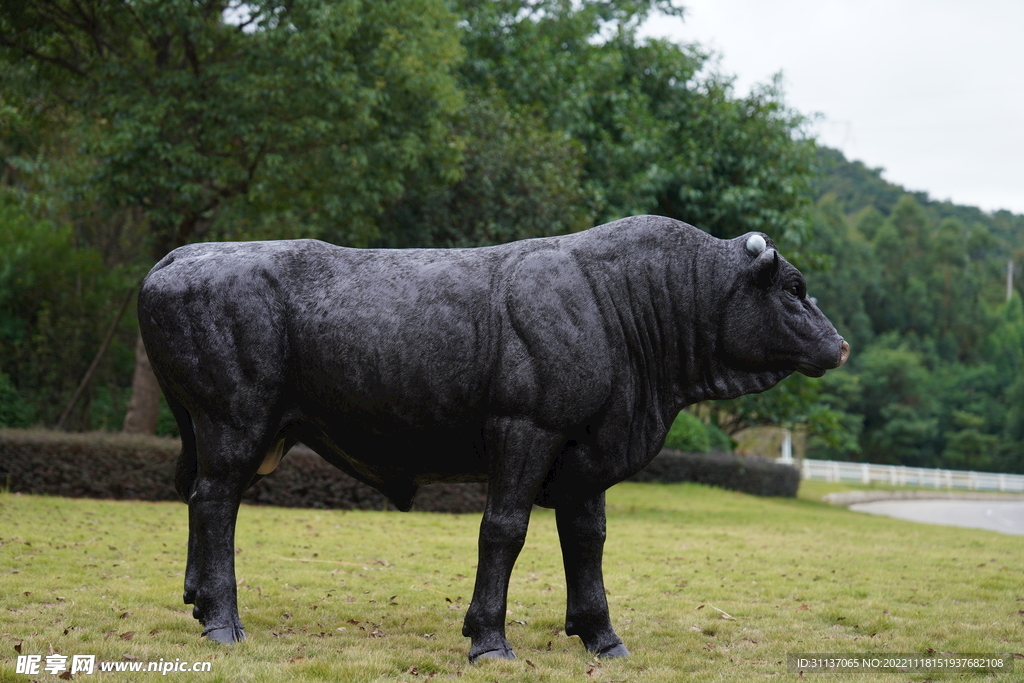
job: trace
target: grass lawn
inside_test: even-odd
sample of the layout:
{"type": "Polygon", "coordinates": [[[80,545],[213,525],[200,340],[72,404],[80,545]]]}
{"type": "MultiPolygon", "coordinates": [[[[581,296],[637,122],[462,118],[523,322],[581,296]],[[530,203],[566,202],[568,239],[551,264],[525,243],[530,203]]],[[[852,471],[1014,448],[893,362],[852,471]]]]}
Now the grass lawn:
{"type": "MultiPolygon", "coordinates": [[[[473,585],[479,515],[303,510],[242,506],[236,539],[240,610],[249,640],[228,648],[199,639],[200,627],[181,598],[187,529],[186,506],[174,503],[117,502],[0,494],[0,682],[32,679],[15,671],[16,654],[95,654],[99,660],[210,662],[209,673],[168,673],[168,680],[233,681],[525,681],[712,681],[797,680],[786,668],[786,653],[1024,652],[1024,538],[990,532],[924,525],[855,513],[805,499],[764,499],[688,484],[667,485],[626,483],[610,490],[605,574],[614,626],[634,654],[622,660],[595,661],[576,639],[563,635],[564,583],[552,511],[535,510],[528,540],[511,579],[507,632],[519,660],[468,665],[461,625],[473,585]]],[[[807,674],[811,680],[924,681],[925,674],[807,674]]],[[[1018,660],[1015,674],[945,674],[935,680],[1018,680],[1024,663],[1018,660]]],[[[139,673],[96,673],[104,681],[147,679],[139,673]]],[[[43,672],[34,679],[53,682],[57,676],[43,672]]]]}

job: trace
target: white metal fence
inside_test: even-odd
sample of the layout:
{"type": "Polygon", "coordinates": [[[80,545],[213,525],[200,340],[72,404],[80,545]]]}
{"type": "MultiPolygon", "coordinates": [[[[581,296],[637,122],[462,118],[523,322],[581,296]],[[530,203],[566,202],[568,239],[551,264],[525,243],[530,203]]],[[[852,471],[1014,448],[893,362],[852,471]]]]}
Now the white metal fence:
{"type": "Polygon", "coordinates": [[[881,483],[900,486],[914,486],[950,489],[989,491],[1024,492],[1024,475],[922,468],[864,463],[812,460],[804,459],[802,463],[802,478],[835,482],[881,483]]]}

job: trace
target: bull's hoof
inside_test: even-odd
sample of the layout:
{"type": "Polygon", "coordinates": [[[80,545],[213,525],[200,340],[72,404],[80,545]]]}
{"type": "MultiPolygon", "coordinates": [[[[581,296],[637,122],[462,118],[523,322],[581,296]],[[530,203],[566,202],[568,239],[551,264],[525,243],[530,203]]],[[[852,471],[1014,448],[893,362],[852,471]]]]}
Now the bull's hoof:
{"type": "Polygon", "coordinates": [[[230,644],[244,640],[246,637],[242,626],[225,626],[227,627],[208,628],[203,631],[202,635],[215,642],[226,644],[230,644]]]}
{"type": "Polygon", "coordinates": [[[497,649],[484,651],[485,652],[475,653],[471,652],[469,655],[469,663],[475,663],[482,659],[502,659],[511,660],[517,658],[513,650],[509,646],[497,649]]]}
{"type": "Polygon", "coordinates": [[[600,651],[596,654],[600,658],[608,658],[625,657],[630,655],[629,651],[623,643],[619,642],[600,651]]]}

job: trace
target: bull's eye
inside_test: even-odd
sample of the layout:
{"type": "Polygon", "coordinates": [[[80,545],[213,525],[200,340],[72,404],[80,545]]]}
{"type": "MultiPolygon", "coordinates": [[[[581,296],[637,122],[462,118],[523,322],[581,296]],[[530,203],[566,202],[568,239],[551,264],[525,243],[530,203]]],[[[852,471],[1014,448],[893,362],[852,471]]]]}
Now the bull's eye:
{"type": "Polygon", "coordinates": [[[802,298],[805,294],[805,289],[803,283],[799,282],[795,282],[788,285],[785,289],[786,292],[797,298],[802,298]]]}

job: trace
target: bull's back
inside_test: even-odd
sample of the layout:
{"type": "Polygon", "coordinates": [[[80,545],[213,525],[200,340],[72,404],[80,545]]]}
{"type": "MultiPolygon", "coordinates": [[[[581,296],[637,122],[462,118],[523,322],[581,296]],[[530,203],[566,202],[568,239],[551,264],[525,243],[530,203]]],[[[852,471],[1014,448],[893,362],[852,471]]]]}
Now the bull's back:
{"type": "Polygon", "coordinates": [[[444,428],[469,421],[475,412],[484,410],[497,353],[502,322],[495,294],[503,253],[499,250],[365,250],[342,249],[334,266],[293,293],[291,304],[294,314],[291,324],[296,382],[300,384],[304,412],[332,420],[339,410],[356,414],[378,429],[398,430],[423,427],[444,428]]]}
{"type": "Polygon", "coordinates": [[[338,247],[314,240],[189,245],[173,252],[150,271],[140,294],[140,325],[158,375],[186,400],[211,405],[226,401],[225,409],[240,409],[228,396],[262,391],[295,418],[327,424],[348,418],[372,432],[393,432],[417,426],[444,428],[469,419],[467,414],[483,410],[501,326],[493,295],[504,254],[501,250],[363,250],[338,247]]]}

